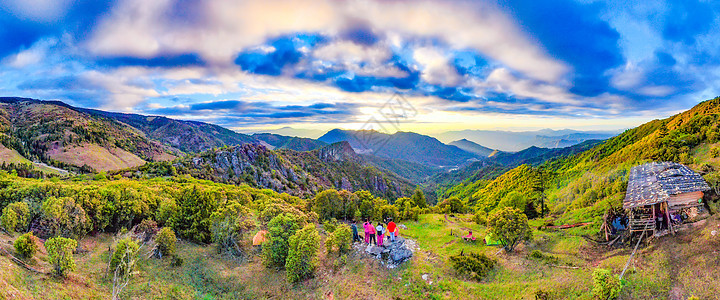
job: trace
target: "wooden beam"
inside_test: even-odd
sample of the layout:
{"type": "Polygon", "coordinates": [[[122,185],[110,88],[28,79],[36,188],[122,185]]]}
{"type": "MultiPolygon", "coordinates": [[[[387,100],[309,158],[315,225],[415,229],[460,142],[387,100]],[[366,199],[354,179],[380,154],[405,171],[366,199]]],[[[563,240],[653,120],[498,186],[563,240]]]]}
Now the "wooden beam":
{"type": "Polygon", "coordinates": [[[674,234],[675,233],[673,229],[672,222],[672,221],[670,218],[669,210],[669,206],[668,202],[665,202],[666,210],[665,208],[667,221],[669,231],[674,234]]]}
{"type": "Polygon", "coordinates": [[[653,234],[654,234],[657,227],[656,220],[656,211],[654,203],[652,206],[652,217],[653,223],[655,223],[653,227],[653,234]]]}

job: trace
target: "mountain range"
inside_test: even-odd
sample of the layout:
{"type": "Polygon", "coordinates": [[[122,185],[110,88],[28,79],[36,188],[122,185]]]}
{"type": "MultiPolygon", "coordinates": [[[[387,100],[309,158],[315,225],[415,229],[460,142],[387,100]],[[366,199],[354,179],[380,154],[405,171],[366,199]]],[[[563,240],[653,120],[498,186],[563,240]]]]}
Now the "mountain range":
{"type": "Polygon", "coordinates": [[[533,146],[543,148],[562,148],[571,146],[589,140],[603,140],[615,136],[620,132],[606,131],[579,131],[566,129],[562,130],[543,129],[535,131],[511,131],[489,130],[470,130],[452,131],[441,133],[434,136],[442,142],[450,142],[465,139],[488,148],[496,149],[509,152],[519,151],[533,146]]]}

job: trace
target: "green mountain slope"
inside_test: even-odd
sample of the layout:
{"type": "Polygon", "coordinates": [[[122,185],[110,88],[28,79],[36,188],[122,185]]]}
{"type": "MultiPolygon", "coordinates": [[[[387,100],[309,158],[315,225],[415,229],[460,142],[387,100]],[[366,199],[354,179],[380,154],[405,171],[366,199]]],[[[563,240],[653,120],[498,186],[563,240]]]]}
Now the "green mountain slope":
{"type": "Polygon", "coordinates": [[[147,116],[135,114],[130,114],[110,112],[88,109],[77,109],[93,115],[106,117],[129,125],[139,130],[145,134],[150,138],[185,152],[198,152],[227,145],[241,145],[239,144],[258,142],[253,137],[230,130],[220,126],[202,122],[177,120],[159,116],[147,116]]]}
{"type": "Polygon", "coordinates": [[[160,143],[147,138],[143,133],[127,125],[106,117],[91,115],[56,101],[44,101],[22,98],[0,98],[0,131],[2,135],[2,143],[7,147],[15,150],[24,157],[33,161],[43,162],[59,167],[75,170],[88,170],[105,171],[142,165],[147,161],[160,161],[174,158],[173,149],[164,146],[160,143]]]}
{"type": "MultiPolygon", "coordinates": [[[[685,164],[709,178],[719,177],[716,170],[720,170],[720,161],[716,158],[720,152],[720,97],[701,103],[687,111],[662,120],[655,120],[629,130],[586,151],[566,157],[546,162],[543,166],[543,177],[537,169],[524,165],[518,167],[488,183],[477,187],[474,193],[464,199],[478,209],[489,211],[495,207],[501,197],[511,191],[516,191],[535,201],[539,198],[538,194],[527,193],[532,188],[537,188],[538,178],[542,178],[552,213],[562,222],[598,221],[607,208],[621,206],[627,183],[627,173],[632,166],[649,161],[673,161],[685,164]]],[[[711,185],[716,185],[717,181],[710,181],[711,185]]]]}
{"type": "Polygon", "coordinates": [[[453,141],[447,145],[452,145],[457,147],[468,152],[473,153],[479,156],[483,157],[487,157],[491,155],[495,150],[488,148],[473,142],[466,139],[460,139],[462,140],[453,141]]]}

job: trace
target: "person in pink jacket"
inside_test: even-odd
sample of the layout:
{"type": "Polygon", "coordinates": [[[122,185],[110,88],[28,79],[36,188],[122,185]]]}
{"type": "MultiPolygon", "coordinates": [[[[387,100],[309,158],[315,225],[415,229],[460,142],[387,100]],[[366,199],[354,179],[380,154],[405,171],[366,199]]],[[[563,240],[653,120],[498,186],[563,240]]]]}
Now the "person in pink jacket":
{"type": "Polygon", "coordinates": [[[372,225],[369,225],[369,221],[366,219],[365,223],[363,224],[364,232],[364,240],[366,244],[369,244],[370,240],[370,231],[369,227],[372,225]]]}

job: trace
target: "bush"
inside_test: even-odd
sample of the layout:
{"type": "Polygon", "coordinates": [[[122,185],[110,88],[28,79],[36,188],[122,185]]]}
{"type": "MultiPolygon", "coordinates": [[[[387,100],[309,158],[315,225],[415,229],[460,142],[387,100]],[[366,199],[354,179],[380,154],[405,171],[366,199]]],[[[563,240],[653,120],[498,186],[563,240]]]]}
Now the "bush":
{"type": "Polygon", "coordinates": [[[447,199],[436,205],[439,210],[438,213],[463,213],[465,209],[464,205],[461,200],[456,197],[451,197],[447,199]]]}
{"type": "Polygon", "coordinates": [[[620,280],[615,276],[614,276],[610,270],[606,269],[595,269],[592,276],[594,285],[592,290],[594,295],[597,299],[608,300],[617,298],[620,292],[621,288],[620,280]]]}
{"type": "Polygon", "coordinates": [[[7,207],[3,209],[2,214],[0,217],[0,224],[6,231],[10,232],[14,232],[18,224],[18,217],[17,213],[13,210],[7,207]]]}
{"type": "Polygon", "coordinates": [[[328,255],[329,254],[336,250],[339,255],[349,252],[352,242],[352,232],[350,227],[344,224],[339,224],[336,230],[330,234],[326,240],[325,244],[328,255]]]}
{"type": "MultiPolygon", "coordinates": [[[[263,225],[267,225],[270,220],[279,215],[283,213],[293,214],[299,217],[305,219],[307,215],[295,207],[283,202],[269,203],[260,213],[260,221],[263,225]]],[[[283,201],[278,199],[275,201],[283,201]]]]}
{"type": "Polygon", "coordinates": [[[480,281],[492,271],[496,264],[494,260],[488,257],[484,254],[469,253],[468,255],[464,255],[461,253],[460,255],[450,256],[450,262],[457,273],[471,277],[472,279],[480,281]]]}
{"type": "Polygon", "coordinates": [[[176,199],[178,206],[178,211],[175,215],[169,222],[173,228],[177,231],[180,236],[195,242],[204,243],[208,243],[213,239],[210,231],[211,221],[210,215],[214,212],[218,205],[216,192],[204,190],[202,187],[195,186],[192,188],[187,188],[181,191],[176,199]]]}
{"type": "Polygon", "coordinates": [[[334,218],[332,218],[323,222],[323,229],[328,233],[333,233],[339,225],[338,221],[334,218]]]}
{"type": "Polygon", "coordinates": [[[289,282],[293,283],[309,277],[313,274],[318,262],[317,253],[320,237],[313,224],[309,224],[289,238],[289,250],[287,260],[285,265],[287,278],[289,282]]]}
{"type": "Polygon", "coordinates": [[[73,252],[77,246],[77,242],[73,239],[61,237],[49,238],[45,243],[45,247],[47,251],[49,260],[47,261],[53,265],[55,275],[62,277],[65,277],[70,272],[76,270],[76,265],[73,256],[73,252]]]}
{"type": "Polygon", "coordinates": [[[532,252],[528,254],[528,258],[531,259],[546,263],[547,264],[556,264],[560,261],[559,260],[556,256],[545,254],[542,251],[538,250],[533,250],[532,252]]]}
{"type": "Polygon", "coordinates": [[[177,240],[176,236],[174,232],[171,228],[167,227],[163,227],[157,234],[155,237],[155,241],[156,245],[155,254],[156,257],[171,256],[175,254],[176,250],[176,244],[177,240]]]}
{"type": "Polygon", "coordinates": [[[273,218],[268,224],[268,233],[266,236],[266,240],[263,244],[262,250],[263,262],[267,267],[282,268],[286,265],[286,261],[289,249],[289,238],[305,224],[298,216],[291,214],[283,213],[273,218]]]}
{"type": "Polygon", "coordinates": [[[125,238],[118,241],[116,248],[112,255],[110,262],[110,272],[118,272],[118,274],[125,274],[131,271],[131,269],[127,267],[131,265],[131,261],[137,253],[139,249],[138,243],[134,241],[129,238],[125,238]]]}
{"type": "Polygon", "coordinates": [[[92,229],[92,223],[89,219],[85,211],[80,204],[76,203],[75,199],[68,197],[48,197],[42,205],[43,218],[49,222],[52,237],[53,236],[73,237],[75,238],[83,236],[92,229]]]}
{"type": "Polygon", "coordinates": [[[487,226],[487,214],[484,210],[480,209],[478,209],[475,213],[473,217],[473,221],[477,224],[485,226],[486,224],[487,226]]]}
{"type": "Polygon", "coordinates": [[[32,257],[38,250],[37,239],[32,232],[21,235],[14,243],[14,247],[19,256],[24,257],[22,258],[28,259],[32,257]]]}
{"type": "Polygon", "coordinates": [[[517,209],[512,207],[506,207],[500,209],[489,217],[487,223],[490,233],[497,237],[507,252],[511,252],[519,243],[520,241],[532,239],[532,232],[528,224],[527,216],[524,213],[517,209]]]}
{"type": "Polygon", "coordinates": [[[247,233],[255,227],[255,223],[251,218],[250,210],[234,202],[222,207],[212,214],[212,222],[211,229],[213,241],[217,244],[219,253],[226,252],[234,256],[240,256],[244,253],[243,249],[245,245],[243,241],[247,233]]]}
{"type": "Polygon", "coordinates": [[[18,231],[22,232],[26,231],[29,225],[30,219],[30,212],[29,208],[27,204],[23,202],[14,202],[6,206],[2,211],[2,216],[0,216],[0,225],[8,231],[11,232],[18,231]]]}
{"type": "Polygon", "coordinates": [[[333,189],[329,189],[321,192],[316,195],[313,200],[313,204],[312,211],[316,212],[321,220],[333,218],[338,216],[342,214],[340,205],[343,201],[338,191],[333,189]]]}
{"type": "Polygon", "coordinates": [[[143,219],[140,224],[138,224],[134,231],[135,234],[141,237],[141,240],[145,242],[149,241],[159,230],[157,223],[151,219],[143,219]]]}

